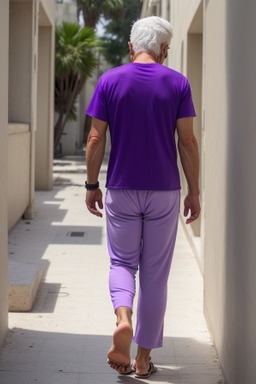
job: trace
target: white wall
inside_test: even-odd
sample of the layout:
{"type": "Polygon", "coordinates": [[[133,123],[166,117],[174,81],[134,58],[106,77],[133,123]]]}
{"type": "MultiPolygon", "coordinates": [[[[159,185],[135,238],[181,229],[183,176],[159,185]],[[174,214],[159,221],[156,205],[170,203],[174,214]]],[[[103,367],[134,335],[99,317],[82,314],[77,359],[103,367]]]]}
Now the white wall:
{"type": "MultiPolygon", "coordinates": [[[[40,2],[39,6],[43,8],[47,18],[47,24],[50,25],[55,26],[55,14],[56,4],[56,0],[39,0],[40,2]]],[[[77,0],[73,0],[75,1],[77,0]]]]}
{"type": "Polygon", "coordinates": [[[256,243],[255,231],[256,218],[255,190],[256,186],[255,155],[256,132],[255,127],[256,116],[255,105],[256,81],[255,73],[256,61],[256,27],[255,23],[256,5],[255,1],[235,2],[229,0],[225,2],[212,0],[207,2],[206,13],[206,35],[208,39],[206,43],[207,61],[206,87],[208,96],[206,103],[206,123],[209,131],[206,154],[212,160],[206,161],[206,215],[205,229],[206,233],[205,244],[205,300],[208,317],[225,374],[229,383],[236,384],[254,384],[256,380],[255,354],[256,348],[256,259],[255,255],[256,243]],[[216,19],[219,23],[216,29],[216,19]]]}
{"type": "Polygon", "coordinates": [[[76,3],[71,0],[67,0],[62,3],[56,4],[56,25],[58,25],[62,24],[63,19],[64,20],[71,23],[77,22],[77,7],[76,3]]]}
{"type": "MultiPolygon", "coordinates": [[[[202,164],[202,133],[203,129],[202,124],[202,75],[203,53],[203,27],[202,8],[202,2],[196,13],[190,26],[187,37],[187,76],[189,80],[192,92],[193,100],[197,116],[194,120],[193,125],[195,136],[197,140],[200,160],[202,164]]],[[[199,237],[201,233],[201,215],[195,222],[191,224],[194,236],[199,237]]],[[[199,179],[199,186],[201,192],[203,189],[202,180],[203,182],[202,172],[200,172],[199,179]]],[[[183,192],[185,189],[183,183],[183,192]]]]}
{"type": "Polygon", "coordinates": [[[9,47],[9,99],[8,104],[10,129],[8,151],[9,155],[8,172],[8,183],[9,187],[8,200],[8,210],[9,230],[18,221],[23,214],[29,219],[34,217],[34,199],[35,185],[41,189],[50,189],[52,185],[53,132],[53,112],[54,104],[53,100],[54,74],[54,27],[55,5],[54,0],[40,0],[18,1],[10,0],[10,7],[9,28],[10,32],[9,47]],[[18,183],[20,191],[11,188],[18,183]],[[39,35],[39,25],[41,31],[39,35]]]}
{"type": "MultiPolygon", "coordinates": [[[[1,187],[0,200],[0,322],[0,347],[4,339],[8,324],[8,253],[7,249],[8,229],[14,225],[29,205],[33,203],[34,182],[33,178],[34,166],[34,140],[36,124],[36,113],[35,106],[36,102],[37,46],[38,1],[17,1],[1,0],[0,9],[0,131],[0,183],[1,187]]],[[[55,6],[55,0],[40,0],[45,8],[45,16],[54,26],[55,6]]]]}
{"type": "Polygon", "coordinates": [[[8,104],[9,114],[8,118],[10,123],[15,123],[16,126],[15,131],[9,130],[10,135],[8,145],[9,160],[8,165],[8,183],[9,187],[14,186],[17,180],[21,181],[21,192],[19,195],[17,189],[13,190],[9,189],[8,196],[8,212],[9,228],[11,228],[20,218],[24,212],[27,218],[32,218],[34,209],[34,131],[36,127],[36,113],[35,109],[36,95],[36,78],[35,76],[37,64],[36,47],[37,28],[36,11],[36,3],[32,1],[24,2],[18,2],[10,1],[9,34],[9,97],[8,104]],[[27,129],[23,130],[24,124],[27,124],[27,129]]]}
{"type": "Polygon", "coordinates": [[[0,197],[0,278],[0,346],[1,346],[7,331],[8,321],[8,270],[7,237],[7,197],[8,191],[7,187],[8,181],[7,176],[8,168],[8,154],[7,150],[8,140],[8,51],[9,29],[9,0],[2,0],[0,7],[0,85],[1,83],[0,92],[0,168],[1,166],[0,179],[1,190],[0,197]]]}
{"type": "Polygon", "coordinates": [[[31,87],[31,69],[32,65],[31,61],[32,57],[32,6],[30,2],[24,3],[18,3],[10,2],[10,24],[9,28],[10,32],[9,57],[9,100],[8,104],[9,110],[9,122],[15,122],[30,123],[31,113],[31,105],[30,101],[31,87]]]}
{"type": "Polygon", "coordinates": [[[198,84],[202,83],[201,106],[201,182],[202,201],[201,228],[202,256],[201,264],[204,277],[205,313],[212,333],[223,370],[229,384],[254,384],[256,380],[255,352],[256,348],[256,259],[255,255],[256,243],[255,229],[256,225],[256,215],[255,192],[256,188],[255,155],[256,131],[255,127],[256,117],[255,99],[256,89],[256,78],[255,74],[256,62],[256,26],[255,22],[256,6],[255,1],[209,0],[202,1],[203,13],[202,48],[197,35],[198,19],[197,9],[200,1],[192,0],[171,0],[169,4],[171,20],[174,25],[174,34],[169,65],[188,76],[192,87],[192,94],[196,88],[195,103],[200,104],[198,84]],[[203,60],[200,79],[197,61],[199,57],[197,52],[201,51],[203,60]]]}
{"type": "MultiPolygon", "coordinates": [[[[173,25],[174,33],[170,46],[167,64],[169,67],[182,73],[188,78],[191,86],[192,94],[197,116],[194,120],[194,131],[198,142],[200,158],[202,165],[203,151],[202,147],[203,135],[203,120],[202,116],[203,112],[202,108],[203,86],[203,8],[201,0],[174,0],[167,3],[167,10],[165,13],[173,25]]],[[[189,237],[191,245],[197,257],[201,271],[203,270],[202,241],[201,233],[202,229],[202,225],[203,211],[200,218],[190,226],[184,225],[189,237]]],[[[182,202],[187,192],[187,183],[184,176],[180,162],[179,161],[182,191],[182,202]]],[[[200,175],[200,181],[201,201],[203,195],[204,175],[201,166],[200,175]]]]}
{"type": "Polygon", "coordinates": [[[30,150],[31,132],[29,132],[29,124],[9,124],[8,149],[8,229],[10,230],[22,216],[29,204],[30,171],[30,150]]]}
{"type": "Polygon", "coordinates": [[[38,73],[37,96],[37,122],[36,141],[35,164],[35,188],[41,190],[48,190],[52,188],[53,178],[52,164],[53,162],[53,147],[54,123],[53,119],[54,101],[54,28],[49,25],[39,26],[38,43],[38,73]]]}
{"type": "Polygon", "coordinates": [[[64,155],[74,155],[76,150],[77,138],[77,132],[79,128],[79,126],[78,121],[68,121],[66,125],[65,126],[63,133],[60,140],[61,148],[61,153],[64,155]]]}
{"type": "Polygon", "coordinates": [[[204,150],[205,158],[205,186],[204,203],[205,207],[204,228],[204,256],[205,296],[205,307],[206,313],[214,338],[219,354],[221,355],[221,345],[224,337],[222,325],[225,307],[225,296],[226,282],[225,278],[226,236],[226,224],[227,218],[226,213],[227,209],[226,204],[227,176],[226,172],[227,166],[227,152],[228,148],[227,133],[227,122],[228,118],[227,99],[227,86],[226,65],[227,61],[226,42],[226,10],[224,4],[219,1],[215,2],[208,2],[205,11],[205,77],[204,82],[205,126],[205,146],[204,150]]]}

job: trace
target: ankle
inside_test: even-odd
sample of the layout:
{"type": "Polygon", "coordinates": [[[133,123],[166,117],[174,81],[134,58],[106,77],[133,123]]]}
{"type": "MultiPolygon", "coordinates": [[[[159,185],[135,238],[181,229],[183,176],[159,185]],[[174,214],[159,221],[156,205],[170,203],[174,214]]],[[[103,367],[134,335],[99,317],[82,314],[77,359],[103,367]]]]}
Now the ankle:
{"type": "Polygon", "coordinates": [[[151,350],[149,349],[145,349],[141,347],[138,347],[138,349],[137,354],[135,359],[137,363],[138,361],[140,362],[148,364],[151,358],[150,355],[151,350]]]}
{"type": "Polygon", "coordinates": [[[116,324],[117,328],[120,324],[129,323],[131,326],[131,321],[128,319],[117,319],[116,324]]]}
{"type": "Polygon", "coordinates": [[[129,323],[132,327],[132,322],[131,318],[132,314],[131,309],[127,307],[119,307],[118,309],[117,307],[116,314],[117,318],[116,325],[118,326],[123,323],[129,323]]]}
{"type": "Polygon", "coordinates": [[[135,358],[136,363],[139,363],[148,364],[150,360],[150,356],[138,356],[138,354],[135,358]]]}

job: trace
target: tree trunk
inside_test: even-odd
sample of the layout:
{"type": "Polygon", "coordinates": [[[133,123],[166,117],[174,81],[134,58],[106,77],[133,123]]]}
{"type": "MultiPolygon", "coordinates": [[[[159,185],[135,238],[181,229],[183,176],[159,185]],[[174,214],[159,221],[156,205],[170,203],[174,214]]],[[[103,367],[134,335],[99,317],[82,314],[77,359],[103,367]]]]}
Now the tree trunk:
{"type": "Polygon", "coordinates": [[[54,130],[54,149],[56,150],[63,132],[64,129],[63,124],[64,113],[62,112],[60,112],[58,118],[58,119],[55,125],[54,130]]]}
{"type": "Polygon", "coordinates": [[[55,150],[56,150],[69,117],[70,111],[73,105],[85,82],[85,78],[70,74],[70,75],[66,77],[64,81],[65,85],[62,90],[59,94],[60,99],[62,102],[61,108],[59,110],[59,116],[54,129],[54,146],[55,150]]]}
{"type": "Polygon", "coordinates": [[[83,16],[85,25],[86,27],[95,28],[96,25],[99,20],[100,13],[98,9],[95,9],[91,10],[88,8],[83,8],[82,13],[83,11],[83,16]]]}

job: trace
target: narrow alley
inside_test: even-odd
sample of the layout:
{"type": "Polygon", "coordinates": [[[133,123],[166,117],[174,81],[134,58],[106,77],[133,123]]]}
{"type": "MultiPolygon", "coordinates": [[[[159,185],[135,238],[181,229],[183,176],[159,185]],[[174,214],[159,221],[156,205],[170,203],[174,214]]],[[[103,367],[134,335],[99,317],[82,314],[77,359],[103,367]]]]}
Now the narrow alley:
{"type": "MultiPolygon", "coordinates": [[[[10,278],[12,285],[29,284],[29,271],[36,266],[42,265],[44,275],[32,312],[10,312],[9,317],[9,331],[0,354],[0,384],[80,384],[141,383],[200,384],[224,384],[215,350],[210,337],[203,314],[203,281],[181,225],[178,234],[174,259],[169,282],[169,295],[165,326],[164,348],[152,352],[152,359],[159,371],[146,380],[138,380],[132,376],[122,376],[111,370],[107,364],[107,352],[110,346],[115,325],[115,320],[108,290],[108,278],[109,260],[107,254],[105,220],[90,215],[84,204],[85,191],[84,187],[85,173],[85,166],[83,158],[66,158],[62,160],[55,160],[54,173],[55,178],[54,189],[49,192],[36,191],[36,216],[32,221],[21,220],[11,233],[9,240],[10,278]],[[15,270],[15,282],[12,275],[15,270]]],[[[106,168],[102,168],[100,183],[104,185],[106,168]]],[[[132,357],[135,357],[135,344],[132,348],[132,357]]]]}

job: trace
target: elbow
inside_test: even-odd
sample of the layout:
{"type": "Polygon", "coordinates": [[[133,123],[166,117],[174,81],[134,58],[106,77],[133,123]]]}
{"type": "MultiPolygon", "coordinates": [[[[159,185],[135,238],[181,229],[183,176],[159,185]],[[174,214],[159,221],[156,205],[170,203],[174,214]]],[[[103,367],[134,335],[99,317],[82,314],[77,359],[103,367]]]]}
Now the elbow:
{"type": "Polygon", "coordinates": [[[178,143],[179,149],[180,147],[186,149],[188,151],[197,151],[198,149],[197,141],[196,140],[195,136],[194,136],[187,138],[179,139],[178,143]]]}
{"type": "Polygon", "coordinates": [[[89,144],[93,146],[97,146],[105,142],[105,137],[101,137],[100,135],[89,135],[88,139],[87,144],[89,144]]]}

